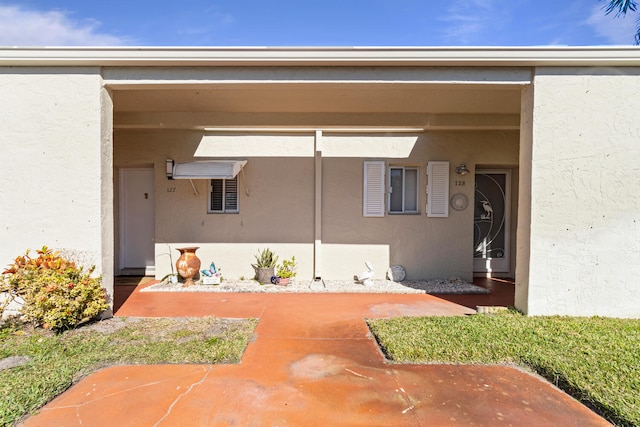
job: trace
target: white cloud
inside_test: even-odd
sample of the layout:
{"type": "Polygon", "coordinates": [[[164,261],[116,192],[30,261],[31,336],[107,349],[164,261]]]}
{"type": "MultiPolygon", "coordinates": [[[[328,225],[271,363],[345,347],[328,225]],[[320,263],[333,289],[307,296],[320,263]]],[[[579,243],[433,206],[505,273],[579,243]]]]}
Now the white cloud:
{"type": "Polygon", "coordinates": [[[636,30],[636,15],[630,12],[625,16],[616,17],[614,13],[606,15],[604,9],[600,6],[595,6],[586,22],[589,25],[594,29],[597,34],[603,37],[613,44],[626,45],[633,44],[636,30]]]}
{"type": "Polygon", "coordinates": [[[0,5],[0,46],[90,46],[131,44],[127,39],[99,32],[100,22],[96,20],[86,20],[78,21],[72,20],[67,12],[57,11],[42,11],[28,10],[19,6],[5,5],[0,5]]]}
{"type": "Polygon", "coordinates": [[[439,19],[449,24],[444,31],[444,37],[455,42],[465,44],[475,44],[477,39],[484,31],[489,29],[491,25],[491,21],[495,18],[493,8],[493,0],[454,0],[447,9],[448,16],[439,19]]]}

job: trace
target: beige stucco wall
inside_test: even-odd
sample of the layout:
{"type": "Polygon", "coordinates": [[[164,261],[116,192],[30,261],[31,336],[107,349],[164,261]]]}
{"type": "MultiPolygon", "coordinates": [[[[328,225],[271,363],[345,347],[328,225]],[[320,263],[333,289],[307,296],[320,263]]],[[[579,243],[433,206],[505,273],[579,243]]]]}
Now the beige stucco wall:
{"type": "MultiPolygon", "coordinates": [[[[313,214],[314,210],[313,137],[295,138],[293,153],[279,143],[279,139],[263,141],[259,145],[272,143],[269,151],[260,153],[263,157],[247,156],[246,147],[237,146],[236,150],[217,151],[206,139],[202,142],[202,132],[166,131],[116,131],[115,163],[116,168],[155,165],[156,209],[156,277],[160,278],[171,272],[171,264],[175,262],[179,252],[174,248],[187,244],[201,247],[198,254],[203,262],[213,261],[223,269],[223,275],[230,278],[253,277],[251,265],[258,250],[268,247],[273,250],[282,258],[296,257],[299,262],[298,273],[300,277],[311,278],[313,269],[313,214]],[[225,159],[240,158],[249,160],[239,177],[239,214],[207,214],[209,180],[192,180],[199,195],[195,194],[189,180],[167,180],[165,172],[165,161],[169,158],[177,162],[186,162],[204,158],[213,150],[225,159]],[[305,144],[311,147],[305,157],[297,152],[299,146],[305,144]]],[[[256,137],[247,136],[247,145],[255,143],[256,137]]]]}
{"type": "MultiPolygon", "coordinates": [[[[299,278],[310,279],[314,276],[315,172],[313,135],[241,135],[202,138],[202,133],[194,131],[146,131],[120,130],[115,133],[115,168],[155,165],[156,205],[156,277],[160,278],[169,273],[178,253],[176,247],[194,245],[202,248],[197,252],[204,263],[214,260],[227,278],[252,277],[253,255],[260,249],[268,246],[282,257],[296,256],[299,261],[299,278]],[[194,180],[199,195],[195,195],[188,180],[167,180],[164,168],[167,157],[181,163],[216,155],[225,158],[240,158],[248,160],[244,175],[239,175],[240,193],[240,214],[207,214],[208,180],[194,180]]],[[[473,170],[475,164],[498,166],[515,166],[518,162],[518,132],[437,132],[414,135],[323,135],[321,144],[322,160],[321,260],[320,271],[323,279],[348,279],[364,270],[364,261],[371,261],[381,279],[389,265],[400,264],[406,268],[409,278],[445,278],[457,276],[472,280],[473,206],[461,212],[451,210],[449,218],[427,218],[425,211],[426,197],[426,163],[431,160],[447,160],[451,162],[451,194],[464,193],[472,202],[474,193],[473,174],[461,177],[454,173],[455,166],[464,162],[473,170]],[[363,218],[362,213],[363,161],[381,158],[391,165],[411,165],[420,167],[420,215],[387,215],[383,218],[363,218]]]]}
{"type": "Polygon", "coordinates": [[[385,135],[367,139],[367,144],[345,143],[347,157],[341,157],[340,139],[353,139],[348,135],[332,138],[322,144],[333,157],[324,158],[323,171],[323,265],[323,276],[351,277],[364,270],[364,261],[371,261],[379,277],[384,277],[385,270],[391,265],[400,264],[406,269],[408,279],[461,277],[472,281],[473,212],[474,182],[473,174],[462,176],[455,174],[455,166],[465,162],[473,173],[476,164],[496,166],[515,166],[518,162],[518,132],[500,132],[429,132],[413,137],[413,145],[408,149],[405,137],[393,143],[385,135]],[[419,166],[419,214],[401,215],[386,215],[382,218],[362,217],[363,160],[385,160],[387,165],[419,166]],[[450,194],[463,193],[471,202],[465,211],[449,210],[448,218],[431,218],[426,216],[426,169],[427,161],[450,161],[450,194]],[[356,144],[361,157],[350,155],[350,148],[356,144]],[[397,148],[394,156],[388,152],[390,145],[397,148]],[[377,157],[381,153],[387,157],[377,157]]]}
{"type": "Polygon", "coordinates": [[[112,166],[111,161],[111,106],[109,94],[102,89],[102,79],[98,68],[12,68],[0,69],[0,146],[3,162],[0,172],[0,219],[0,265],[6,265],[27,248],[34,250],[44,245],[71,253],[82,263],[88,266],[96,264],[96,274],[103,274],[103,284],[111,295],[113,290],[112,269],[112,204],[110,195],[112,166]]]}
{"type": "Polygon", "coordinates": [[[532,167],[530,176],[531,188],[530,258],[525,297],[518,296],[520,303],[528,300],[525,309],[530,314],[601,315],[619,317],[640,317],[640,299],[637,283],[640,271],[640,155],[638,140],[640,125],[637,116],[640,106],[640,68],[603,69],[539,68],[535,72],[532,123],[529,129],[531,135],[523,138],[523,143],[531,142],[532,167]]]}

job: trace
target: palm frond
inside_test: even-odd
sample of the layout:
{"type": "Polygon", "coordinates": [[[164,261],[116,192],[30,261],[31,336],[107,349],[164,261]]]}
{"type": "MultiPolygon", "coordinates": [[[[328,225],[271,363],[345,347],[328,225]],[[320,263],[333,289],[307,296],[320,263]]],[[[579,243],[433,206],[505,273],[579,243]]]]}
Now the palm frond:
{"type": "Polygon", "coordinates": [[[636,0],[610,0],[608,4],[605,7],[605,12],[607,15],[614,12],[616,16],[624,16],[629,11],[633,12],[637,11],[637,4],[636,0]]]}

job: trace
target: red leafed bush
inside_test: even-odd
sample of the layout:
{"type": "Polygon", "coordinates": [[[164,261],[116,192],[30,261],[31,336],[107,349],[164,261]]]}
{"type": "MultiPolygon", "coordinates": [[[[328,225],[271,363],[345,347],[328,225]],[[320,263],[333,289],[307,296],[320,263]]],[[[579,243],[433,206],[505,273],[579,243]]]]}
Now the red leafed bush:
{"type": "MultiPolygon", "coordinates": [[[[9,296],[7,302],[21,299],[23,303],[21,312],[27,320],[45,328],[57,330],[72,328],[97,316],[108,308],[105,291],[101,286],[101,277],[91,277],[95,267],[86,270],[45,247],[35,252],[39,255],[34,258],[29,256],[29,250],[23,255],[17,257],[0,278],[0,292],[6,292],[9,296]]],[[[6,304],[0,308],[0,313],[5,309],[6,304]]]]}

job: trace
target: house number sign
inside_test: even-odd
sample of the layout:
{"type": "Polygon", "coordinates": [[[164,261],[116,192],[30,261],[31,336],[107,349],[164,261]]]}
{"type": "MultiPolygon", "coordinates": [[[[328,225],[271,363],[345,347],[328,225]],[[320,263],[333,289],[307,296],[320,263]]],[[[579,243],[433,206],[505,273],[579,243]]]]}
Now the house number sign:
{"type": "Polygon", "coordinates": [[[170,193],[174,193],[176,191],[176,187],[167,187],[167,192],[170,193]]]}
{"type": "Polygon", "coordinates": [[[454,183],[455,186],[466,186],[466,181],[464,180],[455,180],[454,183]]]}

